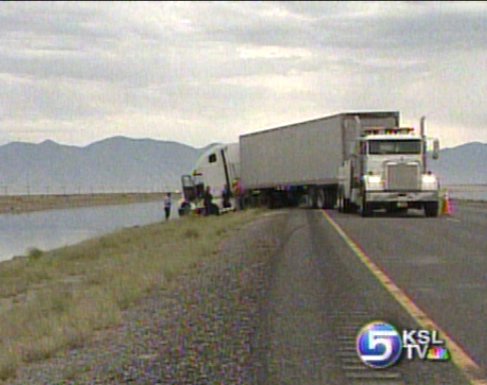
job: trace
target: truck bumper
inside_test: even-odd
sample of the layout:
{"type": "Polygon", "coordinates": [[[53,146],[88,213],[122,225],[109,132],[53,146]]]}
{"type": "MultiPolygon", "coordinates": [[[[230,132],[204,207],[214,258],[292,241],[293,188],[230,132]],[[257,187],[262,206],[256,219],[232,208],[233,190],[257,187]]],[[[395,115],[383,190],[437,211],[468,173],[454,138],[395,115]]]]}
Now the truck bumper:
{"type": "Polygon", "coordinates": [[[382,191],[366,191],[366,198],[367,202],[376,203],[386,203],[401,202],[410,203],[412,207],[415,204],[427,202],[436,202],[439,200],[439,196],[438,191],[429,191],[407,192],[396,192],[390,191],[386,192],[382,191]]]}

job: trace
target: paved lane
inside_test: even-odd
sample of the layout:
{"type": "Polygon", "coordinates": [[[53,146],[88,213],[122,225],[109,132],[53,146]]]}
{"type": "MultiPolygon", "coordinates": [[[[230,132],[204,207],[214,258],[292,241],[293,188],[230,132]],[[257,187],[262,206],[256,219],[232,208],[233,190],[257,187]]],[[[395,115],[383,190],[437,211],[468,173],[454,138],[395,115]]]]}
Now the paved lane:
{"type": "MultiPolygon", "coordinates": [[[[255,349],[259,370],[257,383],[269,385],[277,384],[398,385],[410,384],[421,385],[460,385],[468,383],[465,378],[451,362],[437,363],[414,361],[403,361],[398,365],[387,370],[374,370],[368,368],[360,362],[355,351],[355,339],[358,331],[364,324],[377,319],[388,321],[400,328],[406,327],[411,328],[417,327],[414,321],[357,257],[329,223],[325,219],[322,212],[317,210],[291,210],[283,212],[287,217],[287,224],[284,230],[283,243],[279,251],[274,257],[269,271],[268,286],[263,302],[255,349]]],[[[345,221],[363,218],[341,218],[345,221]]]]}
{"type": "Polygon", "coordinates": [[[487,321],[487,210],[483,208],[457,206],[453,217],[424,218],[417,211],[402,217],[379,214],[371,218],[362,218],[356,215],[344,215],[330,210],[329,214],[387,275],[431,318],[455,340],[482,369],[487,370],[487,335],[485,328],[487,321]]]}

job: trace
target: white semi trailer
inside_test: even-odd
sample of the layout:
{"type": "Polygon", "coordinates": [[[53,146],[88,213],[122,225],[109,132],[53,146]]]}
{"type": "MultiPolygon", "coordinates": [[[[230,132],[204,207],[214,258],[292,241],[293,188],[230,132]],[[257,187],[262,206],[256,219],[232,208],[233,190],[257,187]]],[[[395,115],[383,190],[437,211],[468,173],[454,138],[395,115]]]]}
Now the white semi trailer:
{"type": "MultiPolygon", "coordinates": [[[[350,211],[358,208],[364,217],[377,208],[398,209],[402,210],[412,207],[425,209],[426,215],[433,216],[438,210],[438,180],[426,167],[426,138],[424,134],[424,118],[421,125],[422,131],[420,135],[414,134],[412,130],[399,128],[399,112],[360,112],[344,113],[240,136],[240,159],[242,184],[248,195],[265,202],[271,207],[294,204],[305,196],[310,207],[332,208],[338,203],[339,210],[350,211]]],[[[435,142],[435,158],[438,150],[437,140],[435,142]]]]}

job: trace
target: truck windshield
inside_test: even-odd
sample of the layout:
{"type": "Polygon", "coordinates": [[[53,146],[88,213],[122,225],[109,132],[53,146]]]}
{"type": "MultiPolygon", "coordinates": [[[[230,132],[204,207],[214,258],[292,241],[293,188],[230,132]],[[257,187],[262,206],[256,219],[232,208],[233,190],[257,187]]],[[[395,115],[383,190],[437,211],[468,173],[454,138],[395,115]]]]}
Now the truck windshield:
{"type": "Polygon", "coordinates": [[[421,153],[421,141],[417,140],[370,140],[369,143],[369,154],[417,154],[421,153]]]}

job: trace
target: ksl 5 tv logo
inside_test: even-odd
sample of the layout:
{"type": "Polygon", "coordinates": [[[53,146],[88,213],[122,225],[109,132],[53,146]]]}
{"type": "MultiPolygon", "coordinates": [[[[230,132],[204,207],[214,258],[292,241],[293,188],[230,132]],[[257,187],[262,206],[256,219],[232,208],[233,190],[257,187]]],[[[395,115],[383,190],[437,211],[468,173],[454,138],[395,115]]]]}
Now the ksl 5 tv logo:
{"type": "Polygon", "coordinates": [[[445,346],[445,342],[439,338],[439,333],[435,330],[413,329],[409,330],[405,329],[401,333],[391,324],[381,321],[374,321],[362,327],[357,336],[356,345],[357,353],[362,362],[373,368],[380,369],[389,367],[395,364],[403,357],[409,360],[417,358],[422,360],[441,361],[450,360],[450,354],[448,350],[445,346]]]}

